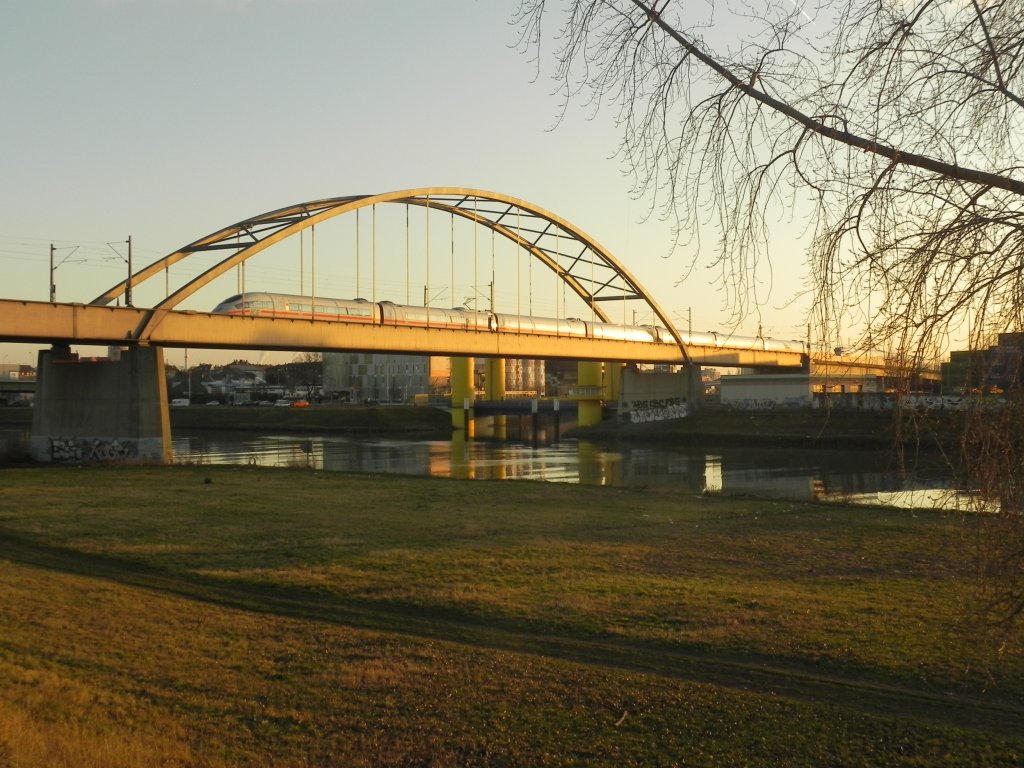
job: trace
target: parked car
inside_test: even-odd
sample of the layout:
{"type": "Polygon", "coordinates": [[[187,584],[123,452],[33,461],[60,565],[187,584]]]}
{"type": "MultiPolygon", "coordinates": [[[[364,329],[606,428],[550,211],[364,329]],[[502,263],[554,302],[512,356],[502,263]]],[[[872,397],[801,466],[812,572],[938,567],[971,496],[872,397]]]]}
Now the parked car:
{"type": "Polygon", "coordinates": [[[292,401],[290,405],[294,408],[306,408],[310,406],[309,400],[304,399],[297,399],[292,401]]]}

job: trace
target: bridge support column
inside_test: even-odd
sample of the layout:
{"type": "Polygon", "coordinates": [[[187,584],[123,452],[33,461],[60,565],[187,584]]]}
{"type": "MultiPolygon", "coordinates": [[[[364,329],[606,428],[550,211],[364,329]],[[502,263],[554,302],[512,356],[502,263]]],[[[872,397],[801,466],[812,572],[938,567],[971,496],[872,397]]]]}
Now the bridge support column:
{"type": "Polygon", "coordinates": [[[625,368],[625,364],[617,362],[605,362],[604,367],[606,398],[607,400],[616,402],[619,400],[623,385],[623,377],[625,368]]]}
{"type": "Polygon", "coordinates": [[[703,400],[703,387],[699,365],[688,363],[675,373],[663,371],[639,371],[634,368],[626,369],[622,384],[618,413],[620,421],[636,423],[683,418],[693,412],[703,400]]]}
{"type": "Polygon", "coordinates": [[[578,401],[578,426],[582,427],[595,425],[601,422],[602,418],[603,383],[602,378],[602,362],[582,361],[578,363],[578,381],[577,386],[579,391],[593,393],[594,396],[582,396],[578,401]]]}
{"type": "Polygon", "coordinates": [[[123,351],[119,360],[80,360],[64,345],[38,353],[37,389],[29,451],[35,461],[48,462],[99,463],[106,462],[167,463],[171,456],[170,428],[166,380],[162,348],[140,347],[123,351]]]}
{"type": "MultiPolygon", "coordinates": [[[[500,401],[505,398],[506,390],[506,362],[504,358],[488,358],[485,362],[485,395],[487,400],[500,401]]],[[[501,440],[507,439],[507,415],[496,415],[487,419],[490,423],[486,429],[485,436],[501,440]]]]}
{"type": "Polygon", "coordinates": [[[473,404],[475,399],[475,390],[473,377],[474,359],[470,357],[452,357],[450,361],[450,374],[452,398],[452,425],[454,429],[463,431],[464,436],[472,438],[474,434],[473,404]]]}

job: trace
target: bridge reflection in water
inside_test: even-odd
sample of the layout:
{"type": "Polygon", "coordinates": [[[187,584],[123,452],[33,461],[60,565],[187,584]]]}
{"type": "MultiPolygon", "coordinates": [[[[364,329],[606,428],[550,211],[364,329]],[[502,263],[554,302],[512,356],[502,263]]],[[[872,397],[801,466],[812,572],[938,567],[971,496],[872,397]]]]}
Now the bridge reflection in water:
{"type": "Polygon", "coordinates": [[[846,453],[822,453],[809,462],[806,453],[791,451],[752,452],[748,449],[718,449],[621,446],[613,448],[572,440],[553,445],[531,446],[526,444],[493,442],[378,440],[325,437],[210,435],[210,433],[176,436],[173,445],[175,463],[220,464],[307,468],[328,471],[444,477],[484,480],[526,480],[626,487],[658,487],[697,497],[706,494],[741,495],[799,500],[823,500],[922,508],[966,506],[970,501],[950,494],[945,477],[917,481],[886,469],[875,457],[846,453]]]}

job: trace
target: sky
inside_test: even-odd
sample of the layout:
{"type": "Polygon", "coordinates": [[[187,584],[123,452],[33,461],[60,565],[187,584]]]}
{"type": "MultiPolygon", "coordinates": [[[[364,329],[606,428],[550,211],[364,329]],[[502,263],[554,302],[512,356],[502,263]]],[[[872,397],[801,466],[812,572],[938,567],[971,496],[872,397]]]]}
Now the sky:
{"type": "MultiPolygon", "coordinates": [[[[592,111],[575,103],[561,122],[551,57],[536,63],[517,48],[517,29],[509,23],[519,0],[397,0],[387,3],[364,0],[8,0],[0,6],[0,98],[4,115],[0,125],[0,297],[47,301],[51,244],[55,245],[57,300],[88,302],[124,277],[128,236],[137,269],[213,231],[261,213],[308,200],[434,186],[472,187],[521,198],[557,214],[594,238],[624,263],[680,327],[757,334],[758,319],[735,328],[714,281],[718,273],[698,266],[684,281],[692,254],[670,253],[671,230],[659,219],[643,220],[651,201],[630,199],[630,182],[614,154],[621,138],[611,110],[592,111]]],[[[804,304],[791,304],[804,276],[802,249],[773,241],[773,285],[759,320],[767,337],[804,338],[804,304]]],[[[0,344],[3,363],[35,363],[36,346],[0,344]]],[[[189,362],[224,362],[225,353],[194,350],[189,362]]],[[[258,270],[245,279],[248,290],[260,288],[258,270]]],[[[181,364],[182,351],[170,349],[167,362],[181,364]]],[[[697,263],[711,262],[710,250],[697,263]]]]}

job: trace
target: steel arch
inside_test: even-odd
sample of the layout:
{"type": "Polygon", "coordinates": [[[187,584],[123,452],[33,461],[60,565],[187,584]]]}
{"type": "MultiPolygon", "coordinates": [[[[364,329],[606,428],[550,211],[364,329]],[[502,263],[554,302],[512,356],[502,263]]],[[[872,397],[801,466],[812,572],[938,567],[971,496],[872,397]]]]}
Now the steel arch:
{"type": "Polygon", "coordinates": [[[603,322],[612,322],[600,304],[611,301],[642,301],[672,335],[684,358],[688,359],[685,346],[678,332],[665,313],[623,264],[586,233],[554,214],[529,202],[502,194],[466,188],[428,187],[379,194],[336,197],[303,203],[267,212],[212,233],[156,261],[115,285],[90,303],[96,305],[106,305],[125,294],[130,284],[134,287],[194,253],[216,250],[233,251],[228,256],[169,295],[155,307],[136,334],[136,339],[143,340],[165,313],[219,276],[263,250],[307,228],[337,216],[380,203],[415,205],[459,215],[501,235],[527,251],[553,272],[575,292],[603,322]]]}

